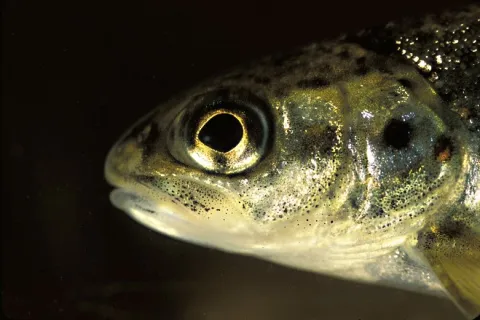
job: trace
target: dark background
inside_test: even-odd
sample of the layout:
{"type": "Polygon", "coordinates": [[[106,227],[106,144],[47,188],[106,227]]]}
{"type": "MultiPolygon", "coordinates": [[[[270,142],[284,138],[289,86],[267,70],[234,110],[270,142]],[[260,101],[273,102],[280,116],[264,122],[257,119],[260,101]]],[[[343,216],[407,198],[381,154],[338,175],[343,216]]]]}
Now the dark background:
{"type": "Polygon", "coordinates": [[[296,271],[256,259],[228,254],[179,242],[150,231],[111,206],[108,199],[110,188],[103,179],[103,163],[107,152],[116,139],[132,122],[167,98],[206,77],[253,58],[341,33],[387,22],[398,17],[421,15],[429,11],[438,12],[459,1],[420,1],[408,0],[378,3],[370,0],[349,3],[345,1],[303,3],[297,0],[261,2],[247,1],[231,2],[209,1],[167,2],[156,0],[124,2],[120,1],[8,1],[3,4],[2,54],[2,309],[7,317],[14,319],[341,319],[349,320],[406,319],[412,320],[455,319],[460,316],[453,305],[445,300],[402,291],[342,281],[314,274],[296,271]]]}

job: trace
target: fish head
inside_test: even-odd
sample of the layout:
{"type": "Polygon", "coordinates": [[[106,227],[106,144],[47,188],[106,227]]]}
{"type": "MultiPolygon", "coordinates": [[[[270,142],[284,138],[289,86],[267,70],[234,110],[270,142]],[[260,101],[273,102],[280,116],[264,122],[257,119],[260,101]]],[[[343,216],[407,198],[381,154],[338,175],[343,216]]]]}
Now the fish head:
{"type": "Polygon", "coordinates": [[[304,48],[290,55],[269,57],[257,63],[210,80],[160,106],[140,120],[120,138],[109,153],[105,168],[107,180],[117,188],[111,195],[112,202],[145,226],[178,239],[231,252],[253,255],[299,268],[334,274],[373,262],[399,246],[423,226],[426,218],[444,208],[446,202],[460,196],[467,154],[461,126],[442,104],[436,93],[416,69],[389,58],[379,56],[351,43],[325,43],[304,48]]]}

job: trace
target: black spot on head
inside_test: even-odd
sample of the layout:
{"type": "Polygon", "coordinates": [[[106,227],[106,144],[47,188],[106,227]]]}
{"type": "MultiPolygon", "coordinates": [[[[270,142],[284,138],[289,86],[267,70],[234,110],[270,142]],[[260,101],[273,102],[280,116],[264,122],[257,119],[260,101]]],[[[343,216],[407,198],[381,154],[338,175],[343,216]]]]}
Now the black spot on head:
{"type": "Polygon", "coordinates": [[[329,83],[327,80],[317,77],[309,79],[304,79],[297,82],[297,86],[300,88],[305,89],[313,89],[329,85],[329,83]]]}
{"type": "Polygon", "coordinates": [[[387,125],[384,130],[383,134],[383,138],[386,145],[392,147],[396,149],[402,149],[407,148],[411,140],[412,132],[413,131],[410,125],[406,122],[400,121],[402,120],[392,119],[387,125]]]}
{"type": "Polygon", "coordinates": [[[414,85],[413,84],[410,80],[402,78],[403,79],[399,79],[398,81],[404,88],[409,89],[413,89],[414,85]]]}

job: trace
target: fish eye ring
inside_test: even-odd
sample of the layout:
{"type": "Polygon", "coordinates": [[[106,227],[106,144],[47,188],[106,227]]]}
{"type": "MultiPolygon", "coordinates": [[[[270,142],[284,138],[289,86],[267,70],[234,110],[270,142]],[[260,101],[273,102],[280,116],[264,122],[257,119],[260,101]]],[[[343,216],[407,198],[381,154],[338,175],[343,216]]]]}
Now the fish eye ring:
{"type": "Polygon", "coordinates": [[[269,106],[261,99],[245,90],[237,89],[224,89],[207,93],[202,96],[182,110],[170,126],[167,144],[170,154],[178,161],[186,165],[210,172],[229,175],[243,172],[255,166],[266,155],[270,148],[273,140],[272,116],[269,111],[269,106]]]}

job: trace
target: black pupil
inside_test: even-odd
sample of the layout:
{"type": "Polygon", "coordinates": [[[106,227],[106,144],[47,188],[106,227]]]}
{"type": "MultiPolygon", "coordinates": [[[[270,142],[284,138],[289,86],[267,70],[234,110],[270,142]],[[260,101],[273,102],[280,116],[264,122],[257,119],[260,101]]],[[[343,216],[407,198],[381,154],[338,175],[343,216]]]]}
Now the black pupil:
{"type": "Polygon", "coordinates": [[[393,119],[389,123],[384,130],[384,140],[387,145],[392,147],[396,149],[402,149],[407,147],[411,139],[412,130],[411,126],[407,123],[399,120],[393,119]]]}
{"type": "Polygon", "coordinates": [[[238,145],[243,135],[243,130],[239,121],[233,116],[229,114],[220,114],[211,118],[202,128],[199,133],[199,138],[201,142],[213,149],[220,152],[228,152],[238,145]]]}

